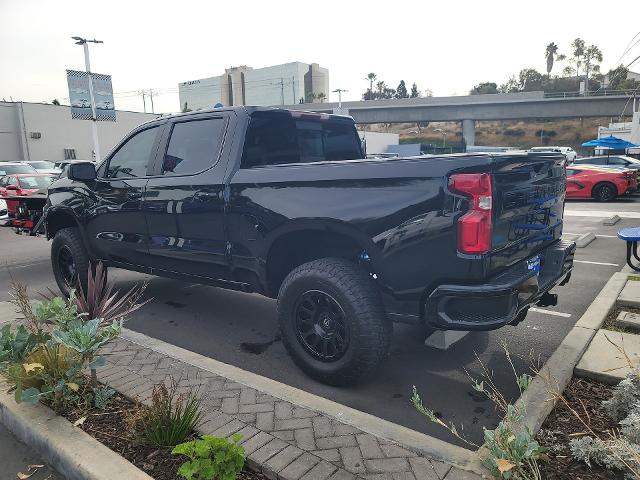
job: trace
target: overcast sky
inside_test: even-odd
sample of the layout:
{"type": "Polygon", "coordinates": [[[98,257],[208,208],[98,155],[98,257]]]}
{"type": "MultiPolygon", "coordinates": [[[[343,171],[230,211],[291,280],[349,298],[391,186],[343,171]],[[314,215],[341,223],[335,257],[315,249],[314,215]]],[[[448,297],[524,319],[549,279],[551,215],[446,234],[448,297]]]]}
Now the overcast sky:
{"type": "MultiPolygon", "coordinates": [[[[135,91],[152,88],[158,91],[156,111],[178,111],[177,82],[223,74],[225,68],[244,64],[255,68],[294,61],[316,62],[330,70],[330,87],[349,89],[342,99],[357,100],[368,85],[366,74],[373,71],[393,89],[403,78],[409,87],[415,81],[420,89],[430,89],[437,96],[466,94],[474,84],[484,81],[502,83],[525,66],[545,71],[544,47],[551,41],[558,43],[561,53],[569,53],[571,41],[577,36],[600,47],[604,55],[603,71],[616,65],[629,41],[639,31],[640,0],[615,1],[615,13],[605,13],[608,4],[599,1],[538,0],[534,2],[458,0],[452,1],[277,1],[130,0],[126,1],[0,0],[0,98],[28,101],[48,101],[68,97],[65,69],[84,69],[82,48],[69,39],[74,35],[103,40],[104,44],[91,47],[92,71],[112,75],[116,109],[142,111],[142,99],[135,91]]],[[[622,59],[628,62],[640,54],[640,43],[622,59]]],[[[640,61],[635,64],[635,70],[640,72],[640,61]]]]}

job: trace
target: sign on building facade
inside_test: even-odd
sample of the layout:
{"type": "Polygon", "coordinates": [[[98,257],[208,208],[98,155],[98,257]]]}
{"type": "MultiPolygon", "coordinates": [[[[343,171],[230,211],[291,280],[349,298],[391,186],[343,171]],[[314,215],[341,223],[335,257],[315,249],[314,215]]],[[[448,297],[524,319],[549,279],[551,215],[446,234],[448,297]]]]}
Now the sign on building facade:
{"type": "MultiPolygon", "coordinates": [[[[72,118],[89,120],[93,119],[91,104],[89,85],[89,73],[85,71],[67,70],[67,77],[72,118]]],[[[96,114],[96,120],[101,121],[115,121],[116,119],[112,86],[110,75],[91,73],[93,84],[96,114]]]]}

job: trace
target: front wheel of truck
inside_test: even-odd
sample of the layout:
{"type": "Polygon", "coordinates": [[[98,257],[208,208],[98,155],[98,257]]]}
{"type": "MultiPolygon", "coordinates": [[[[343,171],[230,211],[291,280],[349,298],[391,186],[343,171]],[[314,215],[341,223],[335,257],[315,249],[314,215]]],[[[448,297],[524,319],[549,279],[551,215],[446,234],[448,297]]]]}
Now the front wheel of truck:
{"type": "Polygon", "coordinates": [[[81,238],[79,230],[74,227],[69,227],[58,230],[54,237],[51,246],[51,259],[54,276],[57,284],[60,290],[65,297],[69,297],[74,290],[81,284],[86,290],[88,271],[90,260],[81,238]]]}
{"type": "Polygon", "coordinates": [[[285,279],[278,294],[278,316],[284,345],[296,364],[311,377],[330,385],[350,385],[375,370],[388,353],[392,334],[392,324],[387,318],[379,292],[373,280],[366,271],[345,260],[337,258],[324,258],[306,263],[296,268],[285,279]]]}

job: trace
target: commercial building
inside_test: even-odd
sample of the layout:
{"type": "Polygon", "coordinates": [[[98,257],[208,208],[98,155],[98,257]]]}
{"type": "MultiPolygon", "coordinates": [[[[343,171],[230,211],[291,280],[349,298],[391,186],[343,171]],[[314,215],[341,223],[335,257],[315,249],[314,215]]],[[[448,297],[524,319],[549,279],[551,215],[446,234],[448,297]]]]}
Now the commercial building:
{"type": "Polygon", "coordinates": [[[180,110],[187,108],[193,110],[214,108],[216,106],[250,105],[267,106],[298,104],[322,93],[328,101],[329,95],[329,71],[316,63],[308,64],[300,62],[293,62],[284,64],[254,69],[248,66],[243,66],[228,68],[223,75],[179,83],[180,110]]]}
{"type": "Polygon", "coordinates": [[[611,122],[608,127],[600,126],[598,128],[598,138],[602,138],[611,135],[635,144],[640,144],[640,100],[634,98],[633,103],[633,111],[631,121],[627,122],[611,122]]]}
{"type": "MultiPolygon", "coordinates": [[[[0,161],[39,160],[55,161],[69,159],[93,160],[93,141],[90,121],[71,119],[70,107],[36,103],[12,102],[0,102],[0,161]]],[[[97,124],[101,152],[104,157],[126,134],[139,125],[159,115],[124,111],[116,111],[116,122],[102,121],[97,124]]]]}

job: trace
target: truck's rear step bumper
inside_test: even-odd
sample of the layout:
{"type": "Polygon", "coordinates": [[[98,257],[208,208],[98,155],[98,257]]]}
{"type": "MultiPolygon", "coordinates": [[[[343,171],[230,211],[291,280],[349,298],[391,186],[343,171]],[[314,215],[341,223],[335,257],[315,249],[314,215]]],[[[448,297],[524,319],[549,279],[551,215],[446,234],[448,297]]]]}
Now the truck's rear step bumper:
{"type": "Polygon", "coordinates": [[[454,330],[491,330],[514,322],[519,313],[538,300],[548,291],[568,276],[572,270],[575,247],[575,242],[557,241],[537,254],[540,258],[540,271],[538,275],[528,268],[527,260],[521,261],[493,278],[489,282],[479,285],[441,285],[430,294],[425,304],[426,321],[429,326],[439,329],[454,330]]]}

